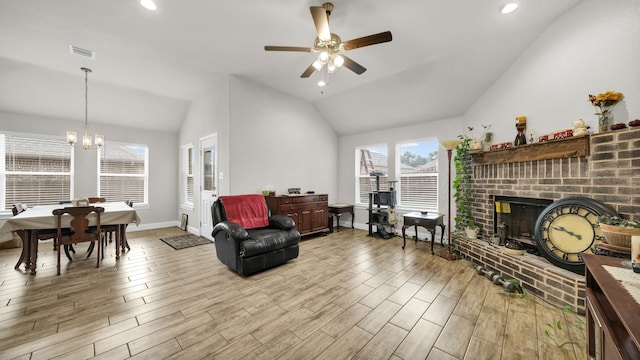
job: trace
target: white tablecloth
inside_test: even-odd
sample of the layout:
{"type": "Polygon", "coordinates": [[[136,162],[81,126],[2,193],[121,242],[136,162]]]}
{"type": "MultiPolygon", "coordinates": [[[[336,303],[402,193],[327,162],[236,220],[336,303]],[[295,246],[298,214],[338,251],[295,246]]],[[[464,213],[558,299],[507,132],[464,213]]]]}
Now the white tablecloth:
{"type": "MultiPolygon", "coordinates": [[[[13,231],[35,229],[50,229],[57,228],[56,216],[52,214],[53,210],[65,207],[65,205],[42,205],[40,206],[35,206],[7,220],[0,229],[0,235],[4,235],[13,231]]],[[[92,205],[99,207],[103,207],[105,210],[100,219],[101,225],[109,225],[128,224],[132,223],[139,224],[141,221],[136,211],[123,202],[108,202],[106,203],[97,203],[92,205]]],[[[62,221],[62,227],[69,227],[72,217],[68,215],[64,215],[62,221]]],[[[95,213],[89,217],[90,225],[95,224],[95,213]]]]}

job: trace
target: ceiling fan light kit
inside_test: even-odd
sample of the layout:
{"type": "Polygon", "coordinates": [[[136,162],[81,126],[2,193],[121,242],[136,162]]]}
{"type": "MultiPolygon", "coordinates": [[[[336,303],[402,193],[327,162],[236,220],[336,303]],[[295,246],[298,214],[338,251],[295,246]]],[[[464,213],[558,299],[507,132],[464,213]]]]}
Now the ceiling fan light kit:
{"type": "Polygon", "coordinates": [[[310,48],[302,47],[280,46],[265,46],[265,51],[315,52],[319,53],[317,57],[301,75],[301,78],[309,78],[314,71],[320,72],[321,78],[317,85],[324,86],[328,85],[327,75],[334,73],[341,67],[344,66],[359,75],[365,72],[366,68],[344,55],[343,52],[362,47],[388,42],[392,40],[392,35],[390,31],[370,35],[343,42],[339,36],[330,32],[329,25],[329,17],[334,8],[333,3],[325,3],[321,6],[313,6],[309,8],[316,28],[317,36],[314,41],[314,47],[310,48]]]}

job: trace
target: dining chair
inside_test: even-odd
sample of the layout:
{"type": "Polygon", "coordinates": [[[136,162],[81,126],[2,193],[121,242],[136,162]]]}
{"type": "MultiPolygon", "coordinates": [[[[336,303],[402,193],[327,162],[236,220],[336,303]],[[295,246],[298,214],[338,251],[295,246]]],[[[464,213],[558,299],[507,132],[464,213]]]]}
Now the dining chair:
{"type": "MultiPolygon", "coordinates": [[[[102,245],[102,257],[103,259],[107,242],[107,234],[108,236],[108,243],[111,243],[113,240],[113,234],[116,233],[118,225],[102,225],[102,234],[103,238],[102,245]]],[[[90,204],[103,203],[108,200],[104,197],[89,197],[88,200],[90,204]]],[[[87,258],[90,257],[94,249],[94,244],[92,243],[87,250],[87,258]]]]}
{"type": "MultiPolygon", "coordinates": [[[[41,229],[35,230],[35,235],[38,240],[46,240],[53,239],[53,250],[55,251],[57,248],[57,229],[53,228],[54,229],[41,229]]],[[[26,235],[26,231],[21,231],[17,233],[23,241],[22,252],[20,257],[14,268],[18,269],[19,267],[27,257],[25,250],[27,247],[25,242],[30,240],[26,235]]],[[[65,253],[68,259],[71,260],[72,258],[69,252],[69,250],[75,253],[75,251],[72,246],[64,247],[65,253]]],[[[26,209],[19,210],[14,204],[12,207],[12,211],[13,217],[25,211],[26,209]]],[[[68,232],[70,229],[64,229],[63,232],[68,232]]]]}
{"type": "MultiPolygon", "coordinates": [[[[127,240],[126,234],[126,230],[129,224],[125,224],[122,231],[121,241],[121,252],[125,254],[125,246],[128,252],[131,250],[127,240]]],[[[134,201],[130,199],[126,201],[127,205],[132,208],[134,207],[134,201]]]]}
{"type": "Polygon", "coordinates": [[[100,221],[100,216],[104,211],[104,207],[88,206],[82,207],[67,207],[60,209],[55,209],[52,213],[56,216],[57,222],[57,237],[58,241],[57,260],[57,275],[60,275],[60,250],[61,246],[82,242],[98,242],[97,264],[96,267],[99,267],[101,255],[101,248],[100,243],[102,236],[100,221]],[[62,224],[62,219],[65,215],[73,217],[70,223],[71,232],[65,233],[62,224]],[[96,224],[89,227],[89,219],[87,218],[91,213],[96,213],[96,224]]]}

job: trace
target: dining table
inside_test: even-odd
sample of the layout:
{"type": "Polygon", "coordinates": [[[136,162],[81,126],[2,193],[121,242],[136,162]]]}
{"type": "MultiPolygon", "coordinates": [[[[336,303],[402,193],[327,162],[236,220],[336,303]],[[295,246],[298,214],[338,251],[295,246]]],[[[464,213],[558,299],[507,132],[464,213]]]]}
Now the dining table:
{"type": "MultiPolygon", "coordinates": [[[[0,234],[9,233],[14,231],[18,232],[23,240],[23,248],[21,257],[15,267],[17,270],[23,263],[30,274],[35,275],[37,266],[38,242],[38,230],[57,228],[57,218],[52,212],[56,209],[64,208],[66,206],[57,204],[55,205],[44,205],[34,206],[6,220],[0,229],[0,234]]],[[[92,204],[95,206],[104,208],[104,212],[100,216],[100,225],[118,225],[116,233],[116,260],[120,259],[120,245],[125,239],[126,225],[132,223],[139,224],[141,220],[135,209],[129,206],[124,202],[107,202],[92,204]]],[[[68,228],[73,217],[68,215],[63,215],[61,227],[68,228]]],[[[88,215],[89,225],[96,225],[96,213],[88,215]]]]}

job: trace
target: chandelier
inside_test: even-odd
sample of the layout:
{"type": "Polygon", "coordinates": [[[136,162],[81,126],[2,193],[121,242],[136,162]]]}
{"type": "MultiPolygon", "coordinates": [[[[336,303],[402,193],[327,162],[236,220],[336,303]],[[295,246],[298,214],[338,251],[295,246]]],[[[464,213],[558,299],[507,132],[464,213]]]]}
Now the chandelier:
{"type": "MultiPolygon", "coordinates": [[[[85,113],[84,134],[82,140],[82,148],[86,150],[94,148],[101,148],[104,144],[104,135],[95,134],[95,146],[92,146],[92,138],[88,134],[88,73],[93,71],[88,68],[82,67],[81,70],[85,72],[85,113]]],[[[73,147],[77,141],[77,133],[74,131],[67,131],[66,134],[67,142],[73,147]]]]}

